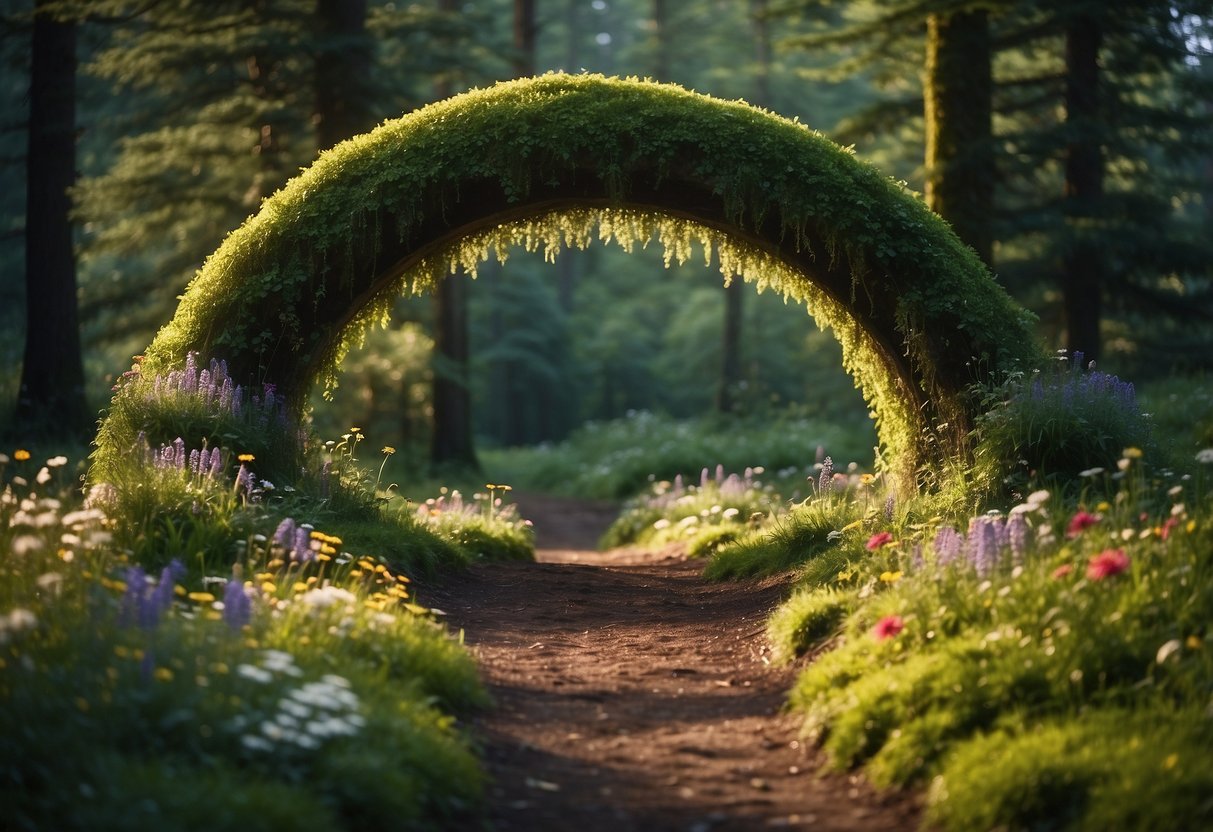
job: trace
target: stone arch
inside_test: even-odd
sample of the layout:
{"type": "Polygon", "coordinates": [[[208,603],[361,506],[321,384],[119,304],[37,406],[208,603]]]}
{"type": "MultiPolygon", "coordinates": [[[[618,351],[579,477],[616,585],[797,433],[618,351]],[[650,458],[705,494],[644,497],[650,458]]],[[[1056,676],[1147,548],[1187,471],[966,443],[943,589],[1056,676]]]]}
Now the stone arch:
{"type": "Polygon", "coordinates": [[[597,76],[552,74],[472,91],[421,109],[333,148],[273,196],[209,258],[146,353],[145,372],[178,366],[189,351],[226,358],[234,378],[275,381],[296,405],[401,291],[427,291],[457,264],[472,269],[492,253],[519,242],[554,253],[562,245],[585,245],[594,234],[629,245],[658,237],[668,257],[685,258],[694,239],[717,253],[726,281],[737,276],[796,298],[842,342],[845,363],[875,414],[883,465],[905,486],[923,466],[968,451],[968,434],[979,405],[966,390],[989,373],[1038,362],[1042,354],[1031,332],[1031,316],[1007,296],[972,252],[909,191],[800,123],[738,102],[721,101],[670,85],[597,76]]]}

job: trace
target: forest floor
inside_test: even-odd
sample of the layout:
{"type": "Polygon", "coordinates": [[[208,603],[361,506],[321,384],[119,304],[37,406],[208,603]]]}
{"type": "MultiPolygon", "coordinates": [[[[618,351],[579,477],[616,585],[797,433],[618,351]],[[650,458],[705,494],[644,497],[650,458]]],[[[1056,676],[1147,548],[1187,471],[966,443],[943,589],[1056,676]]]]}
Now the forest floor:
{"type": "Polygon", "coordinates": [[[701,579],[702,561],[686,560],[678,549],[593,551],[595,542],[617,513],[613,504],[518,494],[521,514],[535,522],[538,562],[485,564],[421,594],[418,601],[443,609],[453,631],[463,630],[496,706],[475,717],[473,728],[489,773],[488,813],[495,830],[602,832],[652,831],[705,832],[783,828],[826,830],[909,830],[918,827],[921,807],[915,794],[877,791],[856,775],[823,772],[820,754],[797,737],[801,721],[780,712],[797,670],[768,662],[764,627],[767,616],[786,594],[788,577],[714,584],[701,579]]]}

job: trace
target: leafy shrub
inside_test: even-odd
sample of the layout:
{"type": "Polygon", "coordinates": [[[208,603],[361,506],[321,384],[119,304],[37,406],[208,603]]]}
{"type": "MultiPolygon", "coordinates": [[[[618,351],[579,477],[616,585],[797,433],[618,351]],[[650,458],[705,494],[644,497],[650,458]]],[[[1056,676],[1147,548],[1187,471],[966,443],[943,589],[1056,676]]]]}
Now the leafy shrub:
{"type": "Polygon", "coordinates": [[[1151,448],[1151,425],[1139,408],[1133,385],[1094,368],[1083,368],[1083,353],[1076,353],[1049,372],[1011,375],[1006,381],[982,392],[987,404],[984,414],[977,420],[974,474],[976,486],[999,493],[1024,492],[1035,477],[1058,483],[1074,481],[1083,470],[1112,467],[1125,447],[1151,448]]]}

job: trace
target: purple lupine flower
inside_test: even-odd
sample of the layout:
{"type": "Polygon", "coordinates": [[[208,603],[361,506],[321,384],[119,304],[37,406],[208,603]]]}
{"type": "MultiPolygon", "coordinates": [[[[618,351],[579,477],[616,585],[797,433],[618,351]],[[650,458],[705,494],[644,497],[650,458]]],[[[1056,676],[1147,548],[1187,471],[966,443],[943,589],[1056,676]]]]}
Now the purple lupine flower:
{"type": "Polygon", "coordinates": [[[311,532],[313,528],[310,524],[302,524],[297,527],[291,556],[292,560],[300,562],[309,562],[315,558],[315,553],[311,547],[311,532]]]}
{"type": "Polygon", "coordinates": [[[708,468],[704,467],[701,471],[700,481],[699,486],[701,490],[706,489],[709,482],[709,475],[708,468]]]}
{"type": "Polygon", "coordinates": [[[916,542],[911,551],[909,562],[911,571],[916,572],[921,571],[925,565],[925,560],[923,552],[923,547],[921,542],[916,542]]]}
{"type": "Polygon", "coordinates": [[[179,436],[173,443],[173,462],[175,467],[180,471],[184,471],[186,468],[187,458],[184,440],[179,436]]]}
{"type": "Polygon", "coordinates": [[[223,619],[231,629],[238,631],[251,621],[252,609],[251,599],[246,591],[242,581],[236,577],[232,577],[225,586],[224,597],[223,619]]]}
{"type": "Polygon", "coordinates": [[[685,489],[682,475],[680,473],[675,476],[672,490],[671,492],[674,497],[682,496],[685,489]]]}
{"type": "Polygon", "coordinates": [[[818,493],[827,494],[831,492],[833,485],[833,465],[831,456],[826,456],[823,462],[818,481],[818,493]]]}
{"type": "Polygon", "coordinates": [[[295,521],[291,517],[286,517],[278,525],[271,539],[273,545],[279,546],[288,551],[293,547],[295,541],[296,527],[295,521]]]}
{"type": "Polygon", "coordinates": [[[1001,522],[1000,518],[983,517],[973,519],[977,520],[974,536],[976,540],[973,544],[973,563],[979,577],[986,578],[992,573],[997,564],[998,556],[998,536],[997,527],[1001,522]]]}
{"type": "Polygon", "coordinates": [[[196,392],[198,379],[197,353],[192,351],[187,354],[183,376],[181,389],[183,393],[192,394],[196,392]]]}
{"type": "Polygon", "coordinates": [[[944,566],[953,562],[959,558],[964,541],[963,536],[955,529],[949,526],[942,526],[937,532],[933,544],[937,565],[944,566]]]}
{"type": "Polygon", "coordinates": [[[886,498],[883,509],[883,512],[886,522],[890,522],[893,520],[895,507],[895,501],[894,496],[890,494],[886,498]]]}
{"type": "Polygon", "coordinates": [[[197,393],[204,406],[209,409],[215,394],[215,386],[210,371],[206,369],[199,371],[198,388],[197,393]]]}
{"type": "Polygon", "coordinates": [[[205,477],[209,472],[210,460],[211,452],[209,448],[203,447],[199,453],[198,467],[196,472],[199,477],[205,477]]]}
{"type": "Polygon", "coordinates": [[[1026,554],[1029,525],[1022,513],[1016,513],[1011,515],[1007,522],[1008,541],[1012,555],[1012,562],[1014,566],[1022,566],[1026,554]]]}
{"type": "Polygon", "coordinates": [[[254,486],[254,478],[244,462],[241,462],[235,481],[235,490],[237,494],[242,492],[246,498],[251,497],[254,486]]]}
{"type": "Polygon", "coordinates": [[[218,410],[222,413],[227,413],[231,411],[234,392],[231,379],[225,377],[219,389],[218,406],[218,410]]]}
{"type": "Polygon", "coordinates": [[[211,451],[210,472],[211,477],[218,480],[222,474],[223,463],[221,449],[217,447],[211,451]]]}
{"type": "Polygon", "coordinates": [[[723,483],[725,476],[725,470],[723,464],[718,463],[715,470],[715,482],[719,485],[723,483]]]}
{"type": "Polygon", "coordinates": [[[126,587],[119,605],[119,625],[125,627],[134,625],[142,627],[147,617],[145,613],[148,597],[147,575],[141,567],[135,566],[125,570],[124,579],[126,587]]]}
{"type": "Polygon", "coordinates": [[[200,465],[200,451],[196,449],[192,449],[189,453],[188,464],[190,472],[192,476],[198,476],[200,465]]]}

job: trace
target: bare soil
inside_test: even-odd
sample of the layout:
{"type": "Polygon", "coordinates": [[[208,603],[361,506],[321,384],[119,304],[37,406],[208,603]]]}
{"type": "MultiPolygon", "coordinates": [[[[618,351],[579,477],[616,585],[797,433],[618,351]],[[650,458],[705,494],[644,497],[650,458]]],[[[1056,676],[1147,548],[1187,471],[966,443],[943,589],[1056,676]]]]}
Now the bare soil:
{"type": "Polygon", "coordinates": [[[537,535],[537,564],[483,564],[422,595],[421,601],[446,610],[451,628],[464,630],[496,706],[475,718],[474,727],[490,775],[488,820],[499,832],[528,831],[623,832],[627,830],[699,832],[785,828],[824,830],[909,830],[919,826],[920,810],[916,794],[877,791],[856,775],[823,772],[821,755],[799,738],[800,720],[781,712],[797,669],[771,665],[764,633],[765,619],[786,593],[788,577],[716,585],[700,578],[702,562],[687,560],[679,549],[594,551],[594,543],[616,514],[616,505],[519,494],[521,514],[533,520],[537,535]]]}

